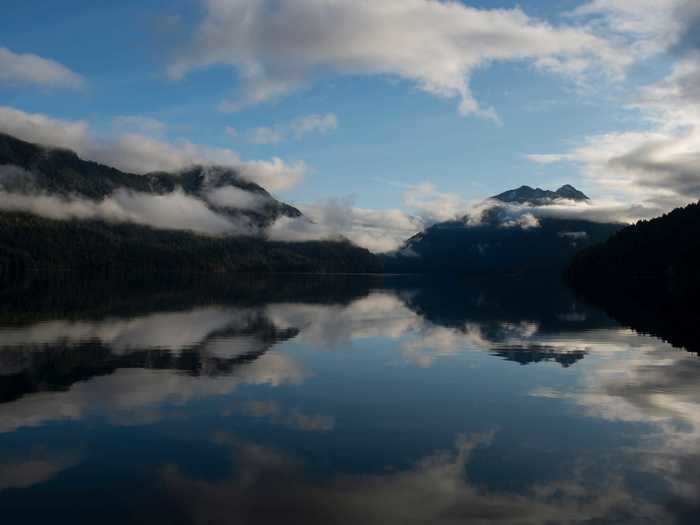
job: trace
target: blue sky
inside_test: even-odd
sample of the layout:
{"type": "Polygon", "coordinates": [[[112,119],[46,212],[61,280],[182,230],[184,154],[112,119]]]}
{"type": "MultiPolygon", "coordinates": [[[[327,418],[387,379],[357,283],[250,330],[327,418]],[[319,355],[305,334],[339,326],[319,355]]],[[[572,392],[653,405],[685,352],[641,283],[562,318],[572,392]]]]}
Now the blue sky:
{"type": "MultiPolygon", "coordinates": [[[[248,161],[282,159],[286,165],[305,164],[301,182],[271,188],[281,199],[308,205],[332,197],[354,197],[354,206],[370,209],[403,209],[416,215],[420,209],[407,209],[406,188],[429,184],[434,192],[467,202],[523,184],[552,188],[570,182],[602,200],[660,200],[667,187],[651,195],[635,174],[626,186],[603,172],[610,159],[594,159],[580,150],[612,133],[670,133],[662,120],[678,108],[659,108],[659,103],[636,104],[645,88],[662,86],[678,63],[695,60],[692,51],[676,52],[673,45],[684,37],[696,15],[692,2],[666,0],[649,4],[643,0],[450,2],[427,0],[388,0],[383,5],[415,6],[416,17],[437,15],[416,31],[411,13],[396,17],[364,0],[338,3],[345,7],[323,21],[357,33],[347,41],[337,40],[338,28],[320,28],[319,47],[338,46],[319,60],[313,47],[290,51],[281,65],[268,50],[285,52],[306,28],[294,25],[326,10],[323,0],[149,0],[110,2],[65,0],[58,10],[54,1],[5,0],[0,21],[0,47],[12,54],[6,61],[29,54],[57,63],[80,78],[78,87],[66,81],[24,78],[21,72],[0,77],[0,106],[64,121],[84,121],[93,140],[106,143],[127,132],[138,132],[169,145],[181,140],[203,147],[226,149],[248,161]],[[246,90],[261,90],[261,81],[244,70],[251,62],[265,72],[264,80],[284,84],[283,94],[240,106],[236,111],[222,111],[222,102],[239,100],[246,90]],[[240,30],[239,15],[256,11],[250,39],[201,43],[207,20],[216,20],[218,32],[228,35],[240,30]],[[393,27],[384,49],[350,52],[341,48],[362,39],[364,30],[382,47],[382,31],[369,27],[374,19],[393,27]],[[435,48],[435,71],[430,58],[401,57],[401,46],[417,38],[435,48]],[[333,116],[336,126],[296,133],[301,118],[333,116]],[[476,61],[461,69],[471,96],[463,95],[451,69],[464,55],[476,61]],[[439,7],[449,5],[461,25],[437,27],[439,7]],[[282,135],[272,144],[253,143],[257,127],[282,135]],[[272,20],[277,11],[291,18],[277,38],[272,20]],[[554,154],[567,157],[534,162],[528,154],[554,154]],[[490,24],[487,37],[478,40],[481,24],[490,24]],[[459,111],[467,97],[479,107],[459,111]],[[228,9],[239,9],[229,20],[221,14],[228,9]],[[454,39],[444,35],[461,31],[454,39]],[[554,56],[560,62],[544,64],[554,56]]],[[[407,54],[420,52],[421,47],[407,47],[407,54]]]]}

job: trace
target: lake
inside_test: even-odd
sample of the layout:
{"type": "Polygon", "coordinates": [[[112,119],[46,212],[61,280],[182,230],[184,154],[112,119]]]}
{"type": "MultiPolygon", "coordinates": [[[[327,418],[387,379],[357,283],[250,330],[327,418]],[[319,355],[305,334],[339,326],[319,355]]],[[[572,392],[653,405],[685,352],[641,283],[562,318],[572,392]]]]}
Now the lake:
{"type": "Polygon", "coordinates": [[[700,360],[697,355],[621,325],[593,306],[585,304],[554,279],[522,278],[479,280],[406,277],[234,277],[227,282],[67,283],[31,283],[3,292],[0,310],[0,512],[4,523],[338,524],[445,523],[545,524],[550,523],[697,523],[700,498],[700,360]]]}

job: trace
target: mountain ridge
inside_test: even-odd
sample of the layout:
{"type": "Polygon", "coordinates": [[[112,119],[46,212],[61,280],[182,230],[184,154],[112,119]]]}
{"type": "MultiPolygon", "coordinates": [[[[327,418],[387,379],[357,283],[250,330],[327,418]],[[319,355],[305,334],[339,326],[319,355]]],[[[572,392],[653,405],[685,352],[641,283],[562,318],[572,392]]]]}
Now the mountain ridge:
{"type": "Polygon", "coordinates": [[[299,210],[274,198],[263,187],[244,179],[235,169],[197,166],[175,173],[130,174],[102,164],[82,159],[72,151],[41,146],[26,142],[6,134],[0,134],[0,186],[9,207],[0,211],[0,283],[8,283],[26,278],[36,273],[78,272],[82,275],[153,273],[297,272],[304,273],[376,273],[382,269],[379,257],[345,239],[295,242],[269,240],[263,230],[281,217],[306,220],[299,210]],[[161,202],[159,197],[185,195],[190,201],[177,200],[167,216],[155,225],[148,220],[152,215],[145,214],[137,221],[130,216],[132,209],[122,210],[117,221],[101,212],[110,210],[112,196],[123,197],[119,192],[125,192],[138,211],[154,212],[150,207],[161,202]],[[227,227],[243,224],[242,233],[208,235],[196,230],[190,221],[203,216],[227,227]],[[35,213],[35,207],[14,207],[16,199],[35,204],[38,196],[44,205],[69,207],[72,212],[64,216],[35,213]],[[183,207],[196,206],[195,214],[173,226],[183,207]],[[80,213],[86,207],[101,213],[80,213]],[[229,204],[230,199],[243,205],[237,207],[229,204]],[[137,199],[138,195],[147,195],[150,200],[137,199]]]}
{"type": "Polygon", "coordinates": [[[274,198],[269,192],[259,185],[244,178],[233,168],[195,165],[174,173],[158,171],[141,175],[124,172],[109,166],[80,158],[75,152],[66,149],[49,147],[24,141],[0,132],[0,166],[8,167],[13,166],[28,172],[22,176],[0,178],[0,190],[29,194],[40,192],[66,197],[77,197],[98,201],[103,200],[119,190],[124,190],[154,195],[167,195],[180,189],[186,194],[203,200],[210,209],[232,218],[245,217],[259,227],[268,226],[280,217],[299,218],[303,215],[299,210],[274,198]],[[258,206],[254,209],[242,209],[210,202],[206,197],[209,191],[231,188],[255,195],[258,206]]]}
{"type": "Polygon", "coordinates": [[[390,272],[434,272],[439,271],[481,273],[517,273],[537,271],[550,271],[563,272],[578,250],[604,240],[624,226],[616,223],[601,223],[574,218],[538,217],[528,211],[513,210],[513,205],[520,204],[543,208],[563,200],[581,202],[589,202],[590,198],[571,185],[567,184],[554,191],[524,186],[503,192],[485,201],[486,208],[477,208],[476,214],[434,224],[407,240],[399,250],[385,257],[385,268],[390,272]]]}
{"type": "Polygon", "coordinates": [[[492,197],[491,199],[507,203],[522,204],[530,204],[540,206],[552,204],[558,200],[589,201],[590,198],[570,184],[566,184],[554,191],[524,185],[514,189],[508,190],[492,197]]]}

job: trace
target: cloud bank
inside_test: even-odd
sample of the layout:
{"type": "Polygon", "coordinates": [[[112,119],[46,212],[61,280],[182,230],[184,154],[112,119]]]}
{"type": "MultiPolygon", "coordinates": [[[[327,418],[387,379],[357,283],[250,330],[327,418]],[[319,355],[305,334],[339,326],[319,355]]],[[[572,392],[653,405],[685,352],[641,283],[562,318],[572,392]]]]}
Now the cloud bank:
{"type": "Polygon", "coordinates": [[[459,99],[460,113],[496,118],[494,110],[480,106],[470,90],[470,78],[475,69],[495,61],[525,60],[544,70],[575,77],[600,70],[613,77],[620,76],[634,58],[585,26],[564,25],[556,26],[530,17],[520,9],[477,9],[455,1],[415,0],[338,0],[331,2],[320,0],[202,0],[205,15],[195,32],[188,48],[170,64],[169,73],[172,78],[181,78],[195,70],[218,65],[229,65],[237,70],[243,83],[240,97],[222,103],[221,109],[235,111],[245,106],[279,98],[306,85],[325,72],[347,75],[380,75],[402,79],[435,96],[459,99]]]}
{"type": "Polygon", "coordinates": [[[204,201],[187,195],[180,190],[165,195],[157,195],[117,190],[110,197],[100,201],[95,201],[73,197],[63,197],[45,194],[25,194],[0,191],[0,209],[13,212],[25,212],[55,220],[98,220],[111,222],[140,224],[158,229],[191,231],[196,233],[208,235],[253,235],[257,233],[256,229],[243,218],[235,220],[212,211],[204,201]]]}
{"type": "Polygon", "coordinates": [[[291,188],[300,182],[309,170],[303,162],[287,163],[276,157],[269,160],[243,161],[235,151],[225,148],[214,148],[197,144],[181,139],[171,142],[144,134],[144,126],[153,128],[155,120],[131,117],[117,119],[116,126],[140,126],[139,132],[130,131],[106,138],[97,136],[85,120],[71,121],[58,119],[42,114],[24,112],[10,107],[0,106],[0,131],[30,142],[73,150],[81,157],[112,166],[127,172],[142,174],[157,171],[177,171],[195,165],[220,165],[236,169],[244,177],[272,191],[279,191],[291,188]]]}
{"type": "Polygon", "coordinates": [[[354,207],[352,199],[329,199],[309,205],[300,205],[300,209],[308,219],[303,219],[282,217],[267,230],[268,237],[272,240],[303,241],[339,238],[344,237],[361,246],[375,252],[385,252],[398,248],[406,239],[422,229],[424,224],[421,218],[413,217],[399,209],[376,210],[354,207]]]}
{"type": "Polygon", "coordinates": [[[700,108],[700,4],[690,0],[630,1],[620,0],[593,0],[576,9],[572,16],[583,18],[587,23],[621,41],[640,57],[647,58],[664,52],[674,59],[670,72],[664,77],[635,91],[627,106],[642,118],[642,123],[635,128],[608,132],[585,137],[569,151],[528,155],[531,161],[542,164],[573,163],[589,181],[614,199],[618,208],[624,203],[640,203],[629,207],[627,211],[637,211],[637,218],[651,217],[697,200],[700,196],[700,108]]]}
{"type": "Polygon", "coordinates": [[[642,113],[649,125],[639,129],[605,133],[585,138],[580,145],[564,153],[529,155],[530,160],[539,163],[569,162],[579,166],[584,176],[606,193],[617,197],[618,202],[635,202],[648,211],[645,216],[653,216],[697,200],[700,196],[700,117],[700,51],[692,51],[676,63],[667,77],[638,91],[632,107],[642,113]]]}

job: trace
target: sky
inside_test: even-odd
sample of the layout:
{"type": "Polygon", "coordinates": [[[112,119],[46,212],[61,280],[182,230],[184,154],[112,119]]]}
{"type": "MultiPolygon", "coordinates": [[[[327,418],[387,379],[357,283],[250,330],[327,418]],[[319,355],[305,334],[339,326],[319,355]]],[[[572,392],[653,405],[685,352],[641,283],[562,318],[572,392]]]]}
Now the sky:
{"type": "Polygon", "coordinates": [[[321,222],[343,210],[349,218],[341,220],[353,239],[375,250],[387,249],[429,223],[458,215],[478,200],[524,184],[554,189],[569,182],[593,197],[601,217],[628,220],[651,217],[698,199],[700,181],[695,168],[700,157],[700,3],[696,0],[561,0],[557,1],[351,0],[124,0],[117,2],[64,0],[59,8],[50,0],[4,0],[0,28],[0,129],[29,141],[71,148],[82,156],[140,174],[159,169],[176,170],[193,163],[234,166],[281,198],[321,222]]]}

